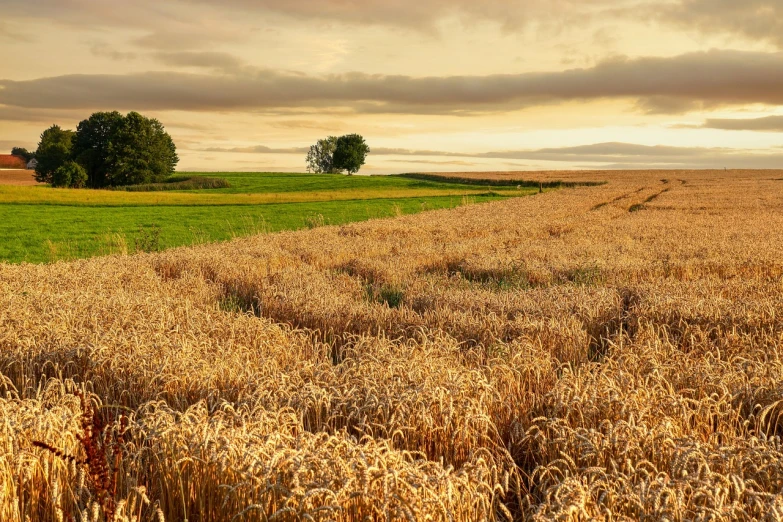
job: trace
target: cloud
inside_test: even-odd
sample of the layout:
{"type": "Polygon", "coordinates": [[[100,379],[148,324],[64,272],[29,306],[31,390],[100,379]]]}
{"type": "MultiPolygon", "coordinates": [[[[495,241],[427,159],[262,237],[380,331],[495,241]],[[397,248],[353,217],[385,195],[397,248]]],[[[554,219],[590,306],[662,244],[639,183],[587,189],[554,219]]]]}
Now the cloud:
{"type": "Polygon", "coordinates": [[[15,122],[38,123],[45,123],[49,125],[53,123],[61,123],[70,126],[84,118],[85,114],[81,111],[67,110],[50,110],[30,109],[18,107],[6,107],[0,106],[0,122],[15,122]]]}
{"type": "Polygon", "coordinates": [[[17,25],[15,26],[8,22],[4,21],[0,21],[0,41],[4,40],[17,43],[28,43],[32,41],[32,37],[24,32],[24,27],[17,25]]]}
{"type": "Polygon", "coordinates": [[[273,154],[303,154],[309,152],[309,147],[275,148],[259,145],[257,146],[243,147],[225,148],[215,147],[199,149],[206,152],[248,153],[273,154]]]}
{"type": "Polygon", "coordinates": [[[230,32],[223,28],[215,25],[203,26],[193,23],[177,29],[167,28],[153,29],[146,34],[132,40],[133,45],[146,49],[172,52],[214,48],[218,44],[241,42],[243,38],[242,31],[230,32]]]}
{"type": "Polygon", "coordinates": [[[407,149],[401,148],[392,148],[372,147],[371,151],[373,155],[409,156],[446,156],[473,157],[470,155],[464,155],[464,153],[456,153],[440,151],[407,149]]]}
{"type": "Polygon", "coordinates": [[[703,125],[697,126],[697,128],[702,128],[726,130],[756,131],[775,132],[783,132],[783,116],[770,116],[766,117],[747,119],[707,119],[703,125]]]}
{"type": "Polygon", "coordinates": [[[389,162],[394,163],[411,163],[415,164],[438,165],[460,166],[463,167],[473,167],[477,165],[477,163],[461,160],[442,161],[434,160],[426,160],[408,159],[403,160],[389,160],[389,162]]]}
{"type": "Polygon", "coordinates": [[[275,128],[301,130],[299,129],[318,130],[324,130],[331,131],[337,128],[342,128],[345,122],[329,121],[301,120],[275,120],[269,122],[269,126],[275,128]]]}
{"type": "Polygon", "coordinates": [[[158,52],[153,54],[154,58],[163,64],[172,67],[187,67],[204,68],[222,71],[237,71],[245,65],[243,61],[235,56],[225,52],[193,51],[181,51],[179,52],[158,52]]]}
{"type": "MultiPolygon", "coordinates": [[[[249,27],[307,25],[313,34],[330,27],[348,30],[355,27],[379,26],[436,34],[440,31],[439,24],[446,19],[458,19],[465,26],[491,22],[509,34],[533,25],[539,30],[546,25],[558,28],[571,23],[584,23],[589,17],[601,18],[601,12],[617,4],[618,0],[527,0],[523,3],[503,0],[394,0],[230,0],[217,3],[210,0],[135,0],[128,2],[105,0],[3,0],[3,13],[25,28],[41,22],[71,27],[79,31],[129,29],[139,34],[130,42],[139,47],[156,50],[214,50],[216,44],[245,41],[249,38],[249,27]]],[[[634,0],[622,0],[621,3],[632,4],[634,0]]]]}
{"type": "MultiPolygon", "coordinates": [[[[86,109],[187,110],[191,111],[273,109],[291,107],[347,107],[360,112],[402,112],[410,114],[457,114],[473,111],[511,111],[531,106],[569,101],[615,98],[636,100],[646,111],[683,112],[697,108],[755,103],[775,105],[783,103],[783,53],[724,51],[713,50],[666,58],[613,59],[589,68],[552,72],[474,76],[418,77],[356,73],[318,76],[267,70],[215,75],[178,72],[151,72],[116,75],[91,74],[62,76],[24,81],[0,80],[0,104],[19,107],[62,109],[86,109]]],[[[179,63],[214,63],[223,60],[231,62],[232,58],[220,53],[165,54],[179,63]]]]}
{"type": "Polygon", "coordinates": [[[771,42],[779,47],[783,47],[783,2],[779,0],[683,0],[676,3],[666,5],[662,8],[659,3],[652,4],[650,8],[654,16],[674,25],[690,30],[697,30],[706,34],[722,32],[751,39],[771,42]]]}
{"type": "Polygon", "coordinates": [[[0,140],[0,155],[10,154],[12,148],[22,146],[22,147],[26,146],[29,148],[35,149],[36,148],[35,144],[25,143],[18,141],[4,140],[0,140]]]}
{"type": "MultiPolygon", "coordinates": [[[[421,29],[429,28],[437,21],[450,16],[456,16],[468,21],[485,20],[500,22],[507,28],[518,27],[523,24],[533,11],[539,11],[546,2],[535,0],[523,3],[510,3],[506,0],[485,0],[479,3],[472,0],[397,0],[393,3],[386,0],[287,0],[283,2],[276,0],[228,0],[222,5],[256,13],[265,11],[277,13],[299,19],[334,22],[351,25],[357,24],[364,25],[371,24],[380,25],[410,27],[421,29]]],[[[580,8],[580,2],[562,0],[558,3],[580,8]]],[[[191,3],[205,3],[209,0],[197,0],[191,3]]]]}
{"type": "Polygon", "coordinates": [[[243,41],[247,36],[235,21],[224,16],[225,7],[207,2],[201,3],[184,0],[134,0],[130,2],[99,0],[2,0],[4,20],[11,20],[17,28],[29,28],[41,23],[46,27],[54,25],[63,26],[80,31],[112,31],[128,29],[140,35],[131,41],[138,47],[157,50],[213,49],[216,44],[243,41]]]}
{"type": "Polygon", "coordinates": [[[115,61],[130,61],[138,58],[138,54],[131,52],[124,52],[118,51],[107,44],[106,42],[94,41],[89,44],[90,53],[95,56],[108,58],[115,61]]]}

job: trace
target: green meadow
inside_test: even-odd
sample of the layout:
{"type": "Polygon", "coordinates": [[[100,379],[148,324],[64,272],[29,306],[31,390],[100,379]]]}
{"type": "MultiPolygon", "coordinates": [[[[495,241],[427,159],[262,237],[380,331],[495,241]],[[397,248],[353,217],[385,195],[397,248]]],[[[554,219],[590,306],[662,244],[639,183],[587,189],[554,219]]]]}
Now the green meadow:
{"type": "MultiPolygon", "coordinates": [[[[401,176],[358,176],[270,173],[211,173],[204,176],[227,179],[231,187],[209,189],[132,192],[117,190],[56,189],[46,186],[0,186],[0,260],[10,262],[43,262],[140,251],[155,251],[178,246],[200,244],[253,234],[345,223],[446,208],[532,194],[539,190],[533,188],[489,187],[409,178],[401,176]]],[[[178,179],[192,174],[178,173],[178,179]]]]}

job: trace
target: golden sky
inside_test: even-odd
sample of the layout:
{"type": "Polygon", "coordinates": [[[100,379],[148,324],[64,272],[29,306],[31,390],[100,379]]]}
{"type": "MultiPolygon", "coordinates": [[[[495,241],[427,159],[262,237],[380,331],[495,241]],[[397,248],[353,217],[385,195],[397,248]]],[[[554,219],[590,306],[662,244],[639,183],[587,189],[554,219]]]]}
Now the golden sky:
{"type": "Polygon", "coordinates": [[[35,148],[40,131],[54,123],[71,129],[95,110],[135,110],[160,119],[175,140],[181,158],[179,170],[303,171],[306,148],[323,136],[359,132],[373,149],[363,172],[609,168],[783,168],[783,0],[528,0],[221,0],[0,0],[0,153],[17,145],[35,148]]]}

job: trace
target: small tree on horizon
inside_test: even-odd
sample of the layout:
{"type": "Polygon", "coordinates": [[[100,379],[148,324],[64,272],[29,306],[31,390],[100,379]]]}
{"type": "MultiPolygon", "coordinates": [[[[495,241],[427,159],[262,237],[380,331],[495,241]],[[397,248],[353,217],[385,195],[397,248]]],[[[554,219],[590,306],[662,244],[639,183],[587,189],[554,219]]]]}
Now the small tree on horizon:
{"type": "Polygon", "coordinates": [[[365,161],[366,155],[371,151],[360,134],[350,134],[339,137],[331,136],[320,140],[309,149],[306,159],[308,172],[336,174],[345,171],[350,175],[358,172],[365,161]]]}
{"type": "Polygon", "coordinates": [[[340,172],[334,169],[334,154],[338,138],[334,136],[330,136],[326,138],[319,140],[316,144],[311,146],[306,157],[307,168],[308,172],[319,173],[336,173],[340,172]]]}
{"type": "Polygon", "coordinates": [[[349,175],[358,172],[365,162],[366,156],[370,151],[369,147],[362,136],[358,134],[350,134],[339,137],[337,141],[333,158],[334,168],[347,171],[349,175]]]}
{"type": "Polygon", "coordinates": [[[27,162],[28,162],[35,157],[35,153],[29,151],[25,148],[21,147],[13,147],[11,151],[11,155],[23,158],[27,162]]]}

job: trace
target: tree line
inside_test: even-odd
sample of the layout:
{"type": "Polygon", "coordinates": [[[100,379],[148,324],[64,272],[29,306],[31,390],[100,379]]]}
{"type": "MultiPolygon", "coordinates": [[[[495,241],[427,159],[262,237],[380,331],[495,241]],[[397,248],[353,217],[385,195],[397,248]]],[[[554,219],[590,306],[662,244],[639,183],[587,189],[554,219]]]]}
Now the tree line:
{"type": "Polygon", "coordinates": [[[158,120],[146,117],[136,112],[131,112],[126,115],[114,112],[97,112],[79,123],[75,132],[53,125],[42,132],[36,153],[30,153],[23,149],[18,149],[21,157],[34,156],[37,161],[34,178],[39,182],[48,183],[54,187],[95,188],[162,182],[172,174],[179,160],[174,142],[158,120]]]}

